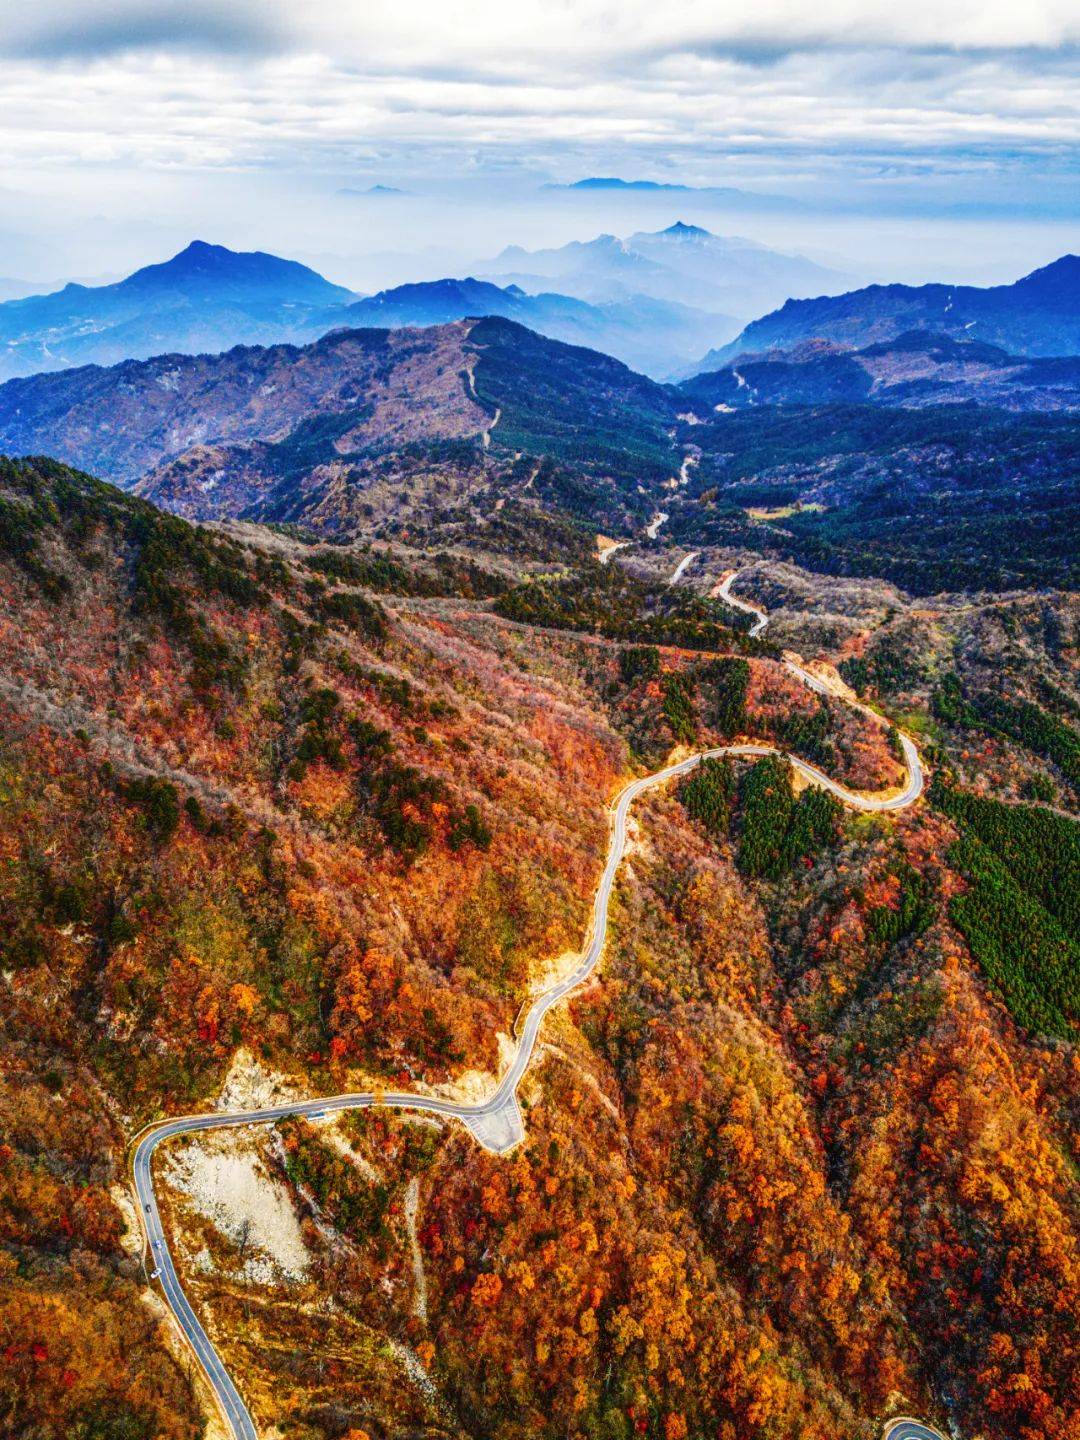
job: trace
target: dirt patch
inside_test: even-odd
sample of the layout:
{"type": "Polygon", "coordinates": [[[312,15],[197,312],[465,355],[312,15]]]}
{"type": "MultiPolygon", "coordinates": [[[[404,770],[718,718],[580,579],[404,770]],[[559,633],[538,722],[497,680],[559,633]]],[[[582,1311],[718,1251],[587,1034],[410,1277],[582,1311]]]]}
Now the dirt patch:
{"type": "Polygon", "coordinates": [[[169,1157],[162,1175],[168,1185],[185,1196],[196,1213],[209,1222],[232,1244],[242,1261],[244,1277],[254,1283],[271,1284],[304,1278],[310,1257],[287,1189],[268,1174],[255,1143],[238,1134],[204,1136],[169,1157]]]}
{"type": "Polygon", "coordinates": [[[413,1272],[413,1315],[426,1326],[428,1320],[426,1275],[424,1269],[422,1253],[418,1242],[417,1227],[420,1197],[419,1186],[419,1177],[413,1176],[409,1183],[405,1195],[404,1214],[409,1241],[413,1272]]]}
{"type": "Polygon", "coordinates": [[[488,1099],[497,1087],[498,1079],[509,1067],[517,1051],[517,1045],[511,1035],[500,1031],[496,1037],[498,1046],[499,1060],[494,1072],[475,1070],[467,1071],[455,1080],[444,1085],[434,1087],[434,1093],[444,1098],[467,1104],[476,1104],[488,1099]]]}
{"type": "Polygon", "coordinates": [[[232,1112],[273,1107],[302,1097],[296,1086],[287,1076],[263,1066],[246,1047],[239,1047],[235,1053],[223,1085],[215,1108],[232,1112]]]}
{"type": "Polygon", "coordinates": [[[342,1134],[339,1123],[344,1112],[336,1112],[322,1121],[313,1121],[309,1122],[317,1127],[320,1140],[342,1157],[350,1162],[366,1180],[373,1184],[383,1184],[385,1178],[382,1173],[371,1160],[357,1149],[351,1139],[342,1134]]]}
{"type": "Polygon", "coordinates": [[[121,1214],[124,1224],[124,1229],[120,1239],[121,1246],[128,1255],[137,1258],[141,1256],[143,1248],[143,1232],[139,1221],[137,1207],[128,1188],[124,1185],[115,1182],[110,1188],[110,1196],[121,1214]]]}

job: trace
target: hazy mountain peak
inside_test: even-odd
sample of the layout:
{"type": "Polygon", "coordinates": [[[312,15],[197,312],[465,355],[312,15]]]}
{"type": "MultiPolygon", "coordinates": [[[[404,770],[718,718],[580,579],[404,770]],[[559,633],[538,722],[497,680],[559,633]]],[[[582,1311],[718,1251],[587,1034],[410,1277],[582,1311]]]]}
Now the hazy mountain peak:
{"type": "Polygon", "coordinates": [[[800,255],[782,253],[744,239],[717,235],[702,227],[679,220],[661,231],[637,232],[622,238],[604,233],[589,241],[573,241],[561,247],[527,251],[517,246],[506,249],[489,267],[494,274],[514,280],[530,293],[545,287],[546,282],[557,279],[559,291],[593,303],[628,303],[646,298],[722,316],[762,314],[794,295],[834,294],[843,289],[847,278],[800,255]]]}
{"type": "Polygon", "coordinates": [[[683,222],[679,220],[660,232],[661,235],[677,239],[686,239],[713,238],[712,233],[705,228],[683,222]]]}
{"type": "MultiPolygon", "coordinates": [[[[512,274],[488,278],[443,279],[411,283],[387,289],[335,312],[336,321],[350,326],[419,327],[444,324],[467,317],[488,316],[513,320],[549,338],[595,349],[656,376],[667,376],[687,362],[683,357],[693,354],[696,336],[733,334],[739,323],[717,312],[707,314],[640,294],[624,301],[611,299],[600,305],[566,293],[559,274],[531,276],[526,289],[512,274]]],[[[650,262],[633,255],[632,266],[649,270],[650,262]]],[[[607,258],[612,265],[622,263],[609,252],[607,258]]]]}
{"type": "Polygon", "coordinates": [[[260,251],[238,252],[221,245],[195,239],[170,259],[141,268],[119,284],[120,289],[181,285],[238,285],[260,289],[271,288],[282,293],[282,298],[318,299],[328,304],[345,297],[350,292],[333,284],[303,264],[260,251]]]}
{"type": "Polygon", "coordinates": [[[118,282],[102,285],[69,284],[60,290],[0,304],[0,378],[95,362],[108,364],[126,358],[143,358],[168,351],[207,352],[224,350],[236,344],[307,338],[328,328],[321,317],[354,298],[351,291],[333,284],[305,265],[264,252],[239,252],[197,238],[167,260],[141,268],[118,282]]]}
{"type": "Polygon", "coordinates": [[[245,269],[249,261],[273,260],[272,256],[263,256],[258,251],[249,256],[203,240],[195,239],[168,260],[140,268],[120,283],[129,284],[139,281],[142,276],[166,277],[171,276],[178,278],[203,273],[245,269]]]}
{"type": "Polygon", "coordinates": [[[174,259],[179,260],[187,257],[198,258],[211,255],[227,256],[236,253],[229,250],[224,246],[196,238],[191,241],[174,259]]]}
{"type": "Polygon", "coordinates": [[[592,249],[601,250],[608,249],[621,251],[625,249],[625,242],[619,237],[611,233],[603,232],[590,241],[576,242],[570,242],[569,246],[562,248],[579,247],[585,249],[592,249]]]}

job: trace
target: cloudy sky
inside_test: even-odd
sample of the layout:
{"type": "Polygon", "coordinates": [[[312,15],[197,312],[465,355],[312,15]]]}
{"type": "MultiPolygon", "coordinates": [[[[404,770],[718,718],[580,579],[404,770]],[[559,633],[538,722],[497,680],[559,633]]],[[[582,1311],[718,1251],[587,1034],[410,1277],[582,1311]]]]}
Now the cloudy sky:
{"type": "MultiPolygon", "coordinates": [[[[341,277],[358,284],[390,256],[427,251],[435,269],[446,255],[483,255],[511,240],[550,242],[600,228],[675,218],[668,199],[649,211],[587,207],[538,189],[543,183],[608,173],[796,199],[800,208],[740,213],[738,229],[774,241],[789,232],[789,247],[856,254],[869,265],[917,266],[911,236],[922,235],[926,264],[937,265],[962,230],[970,239],[953,273],[1036,263],[1065,248],[1078,216],[1080,0],[705,0],[292,0],[39,0],[0,10],[0,275],[102,274],[154,257],[195,233],[230,243],[281,249],[352,272],[341,277]],[[408,197],[367,199],[341,194],[378,183],[407,191],[408,197]],[[865,254],[875,224],[881,252],[865,254]]],[[[687,218],[717,221],[718,201],[700,196],[681,202],[687,218]]]]}

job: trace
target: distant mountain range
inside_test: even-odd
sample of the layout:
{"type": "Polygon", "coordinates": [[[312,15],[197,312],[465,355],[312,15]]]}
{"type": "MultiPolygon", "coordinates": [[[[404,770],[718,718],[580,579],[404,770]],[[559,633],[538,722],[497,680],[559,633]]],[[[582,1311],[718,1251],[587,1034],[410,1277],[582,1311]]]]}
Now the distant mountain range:
{"type": "MultiPolygon", "coordinates": [[[[1013,410],[1068,410],[1080,402],[1080,359],[1017,357],[992,346],[916,332],[855,351],[818,341],[787,352],[747,358],[675,386],[658,384],[605,354],[540,335],[508,316],[443,320],[477,298],[470,282],[449,282],[449,296],[428,286],[406,287],[346,308],[364,328],[338,328],[305,346],[236,347],[222,354],[169,355],[107,367],[89,366],[11,380],[0,386],[0,452],[50,454],[198,518],[254,513],[272,490],[366,457],[465,440],[473,448],[562,456],[628,481],[668,484],[679,465],[671,434],[689,409],[701,420],[755,407],[877,404],[897,408],[962,402],[1013,410]],[[405,313],[423,328],[397,325],[405,313]]],[[[566,298],[509,295],[514,304],[549,298],[556,313],[566,298]]]]}
{"type": "Polygon", "coordinates": [[[178,350],[194,353],[223,350],[239,343],[272,342],[294,336],[305,337],[325,313],[356,298],[348,289],[329,282],[305,265],[260,252],[239,253],[197,240],[170,260],[140,269],[119,283],[97,286],[70,284],[52,294],[34,295],[0,304],[0,378],[56,370],[89,362],[106,364],[178,350]]]}
{"type": "Polygon", "coordinates": [[[587,177],[575,182],[565,183],[546,183],[539,188],[546,192],[561,192],[569,195],[594,192],[619,192],[643,195],[687,194],[706,197],[711,201],[725,202],[742,209],[788,210],[804,208],[803,202],[791,197],[760,192],[749,192],[730,186],[698,186],[682,183],[662,182],[646,179],[624,179],[617,177],[587,177]]]}
{"type": "Polygon", "coordinates": [[[169,261],[142,269],[118,283],[98,286],[68,285],[59,291],[0,304],[0,380],[91,363],[109,364],[167,353],[219,353],[238,344],[305,343],[336,328],[423,326],[488,315],[512,318],[544,335],[598,349],[659,377],[682,371],[706,350],[733,337],[741,322],[726,314],[681,303],[674,283],[667,297],[627,290],[594,303],[540,286],[541,294],[526,294],[523,288],[465,278],[403,285],[363,299],[300,264],[263,253],[242,254],[197,240],[169,261]]]}
{"type": "Polygon", "coordinates": [[[261,252],[241,253],[196,241],[171,259],[106,286],[68,285],[58,292],[0,303],[0,380],[81,366],[186,354],[220,354],[239,344],[304,345],[336,330],[421,328],[483,317],[505,318],[551,339],[605,353],[658,381],[699,375],[696,393],[739,409],[750,403],[818,403],[829,397],[909,405],[964,398],[1021,409],[1071,407],[1074,381],[1070,367],[1033,366],[1023,361],[1080,354],[1080,258],[1067,256],[1015,283],[991,288],[879,286],[788,302],[737,333],[739,322],[718,306],[725,295],[745,306],[756,297],[842,284],[844,278],[803,258],[679,223],[658,232],[639,232],[623,240],[608,236],[533,253],[512,246],[492,262],[498,280],[468,277],[402,285],[362,299],[300,264],[261,252]]]}
{"type": "Polygon", "coordinates": [[[540,188],[550,191],[584,191],[607,190],[656,192],[677,192],[690,193],[694,187],[676,183],[667,183],[641,179],[627,180],[616,177],[589,177],[570,183],[548,183],[540,188]]]}
{"type": "Polygon", "coordinates": [[[812,505],[768,533],[776,552],[834,573],[890,574],[922,595],[950,587],[957,574],[1001,588],[1036,574],[1074,575],[1076,416],[1007,412],[1075,408],[1080,361],[1018,358],[985,345],[917,334],[854,352],[819,343],[787,355],[748,360],[677,387],[658,384],[605,355],[541,336],[507,318],[487,317],[422,328],[336,330],[306,346],[237,347],[221,355],[174,355],[11,380],[0,386],[0,453],[50,455],[115,482],[161,507],[193,519],[293,523],[319,534],[343,538],[383,527],[441,526],[470,495],[493,517],[508,496],[571,515],[608,535],[640,534],[658,509],[670,513],[666,533],[688,547],[757,545],[761,537],[742,511],[750,505],[812,505]]]}
{"type": "Polygon", "coordinates": [[[984,341],[1019,356],[1059,356],[1080,354],[1080,257],[1067,255],[1011,284],[985,288],[931,284],[920,286],[874,285],[835,296],[812,299],[790,299],[780,308],[748,325],[733,342],[703,358],[698,370],[713,370],[743,354],[791,349],[807,340],[822,339],[858,348],[892,340],[915,329],[959,339],[984,341]]]}
{"type": "Polygon", "coordinates": [[[402,285],[354,303],[336,317],[339,323],[355,326],[383,326],[389,328],[443,324],[468,317],[495,316],[511,319],[545,336],[602,351],[647,374],[662,378],[682,368],[700,352],[701,338],[735,334],[739,327],[736,319],[643,294],[595,304],[562,294],[545,291],[533,295],[516,285],[502,286],[468,277],[402,285]]]}
{"type": "Polygon", "coordinates": [[[741,318],[789,296],[837,289],[845,278],[802,257],[783,255],[747,241],[716,236],[699,227],[679,223],[657,233],[640,232],[623,241],[611,236],[532,253],[512,247],[491,263],[492,276],[406,284],[363,299],[303,265],[261,252],[241,253],[197,240],[166,262],[145,267],[117,283],[93,286],[72,283],[58,291],[0,303],[0,380],[88,364],[110,364],[171,353],[219,353],[239,344],[306,343],[336,328],[423,326],[488,315],[512,319],[546,336],[603,351],[660,380],[701,368],[696,359],[735,337],[741,318]]]}
{"type": "Polygon", "coordinates": [[[1020,411],[1080,409],[1080,357],[1031,358],[1011,355],[1000,348],[977,341],[962,341],[924,331],[913,331],[892,340],[855,350],[826,341],[808,341],[792,350],[739,357],[722,369],[697,375],[679,387],[683,393],[717,410],[738,410],[767,405],[813,405],[868,402],[905,407],[966,403],[1020,411]]]}
{"type": "Polygon", "coordinates": [[[337,191],[338,195],[360,197],[385,197],[408,196],[410,192],[400,188],[378,183],[365,188],[343,187],[337,191]]]}
{"type": "Polygon", "coordinates": [[[482,274],[501,283],[514,283],[530,293],[551,287],[554,281],[561,292],[595,303],[632,301],[641,295],[728,315],[748,316],[767,311],[792,296],[832,294],[844,289],[851,279],[805,257],[781,253],[745,239],[716,235],[701,227],[678,222],[660,232],[638,232],[624,239],[604,234],[588,242],[572,242],[559,248],[530,251],[512,245],[481,269],[482,274]]]}

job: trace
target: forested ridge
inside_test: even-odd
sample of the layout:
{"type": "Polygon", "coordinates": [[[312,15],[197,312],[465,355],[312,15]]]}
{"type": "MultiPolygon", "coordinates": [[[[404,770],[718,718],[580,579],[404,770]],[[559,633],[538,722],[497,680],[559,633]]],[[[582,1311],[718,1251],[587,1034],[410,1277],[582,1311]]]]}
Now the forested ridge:
{"type": "Polygon", "coordinates": [[[969,888],[952,901],[951,914],[975,956],[1020,1023],[1037,1032],[1074,1040],[1080,1018],[1080,822],[1035,806],[1011,806],[937,783],[930,794],[935,804],[956,821],[962,837],[949,852],[953,863],[969,882],[969,888]]]}

